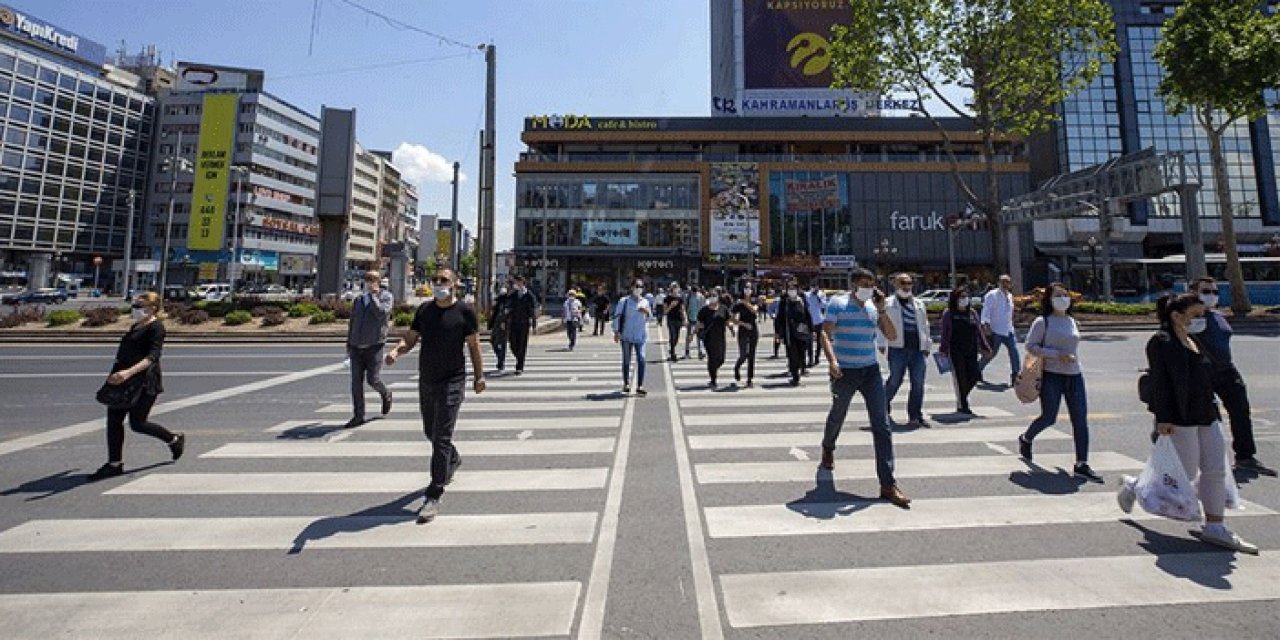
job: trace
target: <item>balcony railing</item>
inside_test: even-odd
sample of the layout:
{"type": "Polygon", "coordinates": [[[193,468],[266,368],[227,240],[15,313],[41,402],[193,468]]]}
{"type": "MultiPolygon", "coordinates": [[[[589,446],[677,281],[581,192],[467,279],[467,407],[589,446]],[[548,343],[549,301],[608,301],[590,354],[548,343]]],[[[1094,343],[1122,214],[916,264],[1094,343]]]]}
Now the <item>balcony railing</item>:
{"type": "MultiPolygon", "coordinates": [[[[557,163],[644,163],[667,162],[765,162],[790,163],[903,163],[949,162],[952,157],[945,153],[927,152],[905,154],[899,153],[829,154],[705,154],[701,153],[669,154],[626,153],[620,154],[569,154],[553,155],[526,152],[520,154],[519,161],[524,162],[557,163]]],[[[977,163],[984,161],[980,154],[954,154],[957,161],[977,163]]],[[[1026,161],[1023,157],[1006,154],[997,154],[996,161],[1001,162],[1026,161]]]]}

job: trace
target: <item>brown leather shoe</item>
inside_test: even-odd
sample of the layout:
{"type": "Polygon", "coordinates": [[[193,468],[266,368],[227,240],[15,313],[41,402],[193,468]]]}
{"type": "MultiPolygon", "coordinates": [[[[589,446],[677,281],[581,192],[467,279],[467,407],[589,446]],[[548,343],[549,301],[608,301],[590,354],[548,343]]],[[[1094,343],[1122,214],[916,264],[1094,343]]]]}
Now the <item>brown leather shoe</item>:
{"type": "Polygon", "coordinates": [[[882,487],[880,496],[882,500],[886,500],[898,507],[903,508],[908,508],[911,501],[895,484],[894,486],[882,487]]]}
{"type": "Polygon", "coordinates": [[[821,455],[820,468],[827,470],[832,470],[834,466],[834,449],[828,449],[824,448],[821,455]]]}

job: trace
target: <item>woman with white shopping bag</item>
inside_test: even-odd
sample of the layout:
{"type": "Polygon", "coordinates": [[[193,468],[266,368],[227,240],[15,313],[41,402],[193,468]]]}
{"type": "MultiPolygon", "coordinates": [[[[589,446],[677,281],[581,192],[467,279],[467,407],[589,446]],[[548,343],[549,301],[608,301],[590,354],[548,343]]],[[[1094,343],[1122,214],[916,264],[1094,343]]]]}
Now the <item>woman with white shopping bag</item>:
{"type": "MultiPolygon", "coordinates": [[[[1219,424],[1220,414],[1214,397],[1212,361],[1194,336],[1205,329],[1204,304],[1195,293],[1163,298],[1156,305],[1161,328],[1149,341],[1146,348],[1149,371],[1149,410],[1154,414],[1159,438],[1171,440],[1189,480],[1195,483],[1203,509],[1205,523],[1196,536],[1206,542],[1241,552],[1257,554],[1259,549],[1226,528],[1223,515],[1235,480],[1228,474],[1225,437],[1219,424]]],[[[1138,493],[1132,483],[1124,482],[1118,497],[1122,510],[1129,512],[1138,493]]]]}

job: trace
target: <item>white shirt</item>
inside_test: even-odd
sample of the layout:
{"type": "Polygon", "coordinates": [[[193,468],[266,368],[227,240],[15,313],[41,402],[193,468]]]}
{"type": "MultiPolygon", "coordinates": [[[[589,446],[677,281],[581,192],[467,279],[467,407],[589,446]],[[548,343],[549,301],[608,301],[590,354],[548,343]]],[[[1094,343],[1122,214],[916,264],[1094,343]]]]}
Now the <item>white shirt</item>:
{"type": "Polygon", "coordinates": [[[567,322],[575,320],[581,320],[583,307],[579,299],[575,297],[571,296],[565,300],[563,307],[563,320],[567,322]]]}
{"type": "Polygon", "coordinates": [[[984,297],[983,306],[980,318],[982,323],[990,326],[994,334],[1005,336],[1012,334],[1014,330],[1013,322],[1014,302],[1012,294],[1003,292],[999,287],[987,293],[984,297]]]}
{"type": "Polygon", "coordinates": [[[815,326],[820,326],[823,322],[827,303],[820,291],[811,291],[806,295],[811,319],[815,326]]]}

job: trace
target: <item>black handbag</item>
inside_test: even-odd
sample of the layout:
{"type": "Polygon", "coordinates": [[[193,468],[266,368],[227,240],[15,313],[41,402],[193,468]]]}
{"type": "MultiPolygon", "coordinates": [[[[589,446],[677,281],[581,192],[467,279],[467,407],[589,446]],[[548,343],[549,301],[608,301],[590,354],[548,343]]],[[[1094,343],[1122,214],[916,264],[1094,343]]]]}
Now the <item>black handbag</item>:
{"type": "Polygon", "coordinates": [[[143,393],[145,386],[145,379],[140,375],[135,375],[121,384],[115,385],[105,382],[96,394],[96,400],[111,410],[128,410],[137,405],[143,393]]]}

